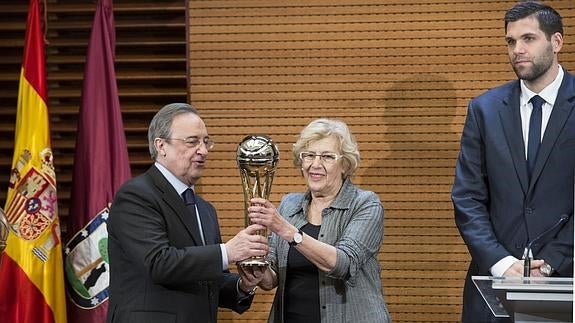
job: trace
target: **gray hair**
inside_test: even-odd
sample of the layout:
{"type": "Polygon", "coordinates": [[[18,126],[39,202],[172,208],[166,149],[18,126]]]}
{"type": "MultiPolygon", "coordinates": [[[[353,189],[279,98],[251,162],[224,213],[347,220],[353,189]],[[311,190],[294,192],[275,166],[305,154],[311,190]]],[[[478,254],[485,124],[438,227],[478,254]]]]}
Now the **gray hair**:
{"type": "Polygon", "coordinates": [[[298,139],[293,148],[293,162],[296,167],[301,167],[301,161],[299,157],[300,152],[304,151],[313,142],[327,138],[332,137],[337,139],[342,156],[343,176],[344,179],[353,175],[359,165],[360,157],[357,144],[347,125],[343,121],[324,118],[314,120],[310,123],[302,130],[298,139]]]}
{"type": "Polygon", "coordinates": [[[173,119],[177,116],[186,113],[192,113],[198,115],[197,110],[189,104],[185,103],[171,103],[161,108],[154,116],[150,123],[148,130],[148,139],[149,149],[152,160],[156,160],[158,154],[154,143],[156,138],[169,138],[171,135],[171,128],[173,119]]]}

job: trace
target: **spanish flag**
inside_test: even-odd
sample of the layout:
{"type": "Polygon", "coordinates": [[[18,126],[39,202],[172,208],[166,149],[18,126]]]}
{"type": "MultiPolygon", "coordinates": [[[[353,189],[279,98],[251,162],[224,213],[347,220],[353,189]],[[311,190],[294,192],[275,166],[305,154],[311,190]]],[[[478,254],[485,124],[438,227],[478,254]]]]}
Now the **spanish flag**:
{"type": "Polygon", "coordinates": [[[19,323],[66,323],[66,314],[62,251],[57,203],[56,182],[51,146],[47,102],[44,43],[40,15],[40,0],[31,0],[28,13],[23,62],[20,77],[19,93],[16,119],[14,152],[5,210],[11,228],[0,268],[0,321],[19,323]]]}

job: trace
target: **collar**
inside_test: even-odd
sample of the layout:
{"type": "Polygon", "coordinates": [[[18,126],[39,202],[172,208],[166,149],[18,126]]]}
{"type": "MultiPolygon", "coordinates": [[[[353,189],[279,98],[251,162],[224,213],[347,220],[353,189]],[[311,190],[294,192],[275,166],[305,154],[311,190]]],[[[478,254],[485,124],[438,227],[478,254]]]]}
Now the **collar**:
{"type": "MultiPolygon", "coordinates": [[[[337,196],[332,202],[328,208],[343,209],[348,209],[355,195],[354,193],[355,187],[351,181],[349,177],[343,181],[343,183],[337,196]]],[[[311,202],[312,196],[309,190],[303,194],[303,197],[299,206],[286,210],[289,213],[285,216],[293,216],[306,210],[311,202]]]]}
{"type": "Polygon", "coordinates": [[[559,64],[559,70],[557,75],[553,82],[543,89],[540,93],[536,93],[528,89],[525,84],[524,80],[520,80],[521,92],[521,105],[526,104],[530,101],[533,96],[538,95],[542,98],[549,104],[552,106],[554,106],[564,75],[563,68],[559,64]]]}
{"type": "Polygon", "coordinates": [[[177,193],[181,196],[186,189],[190,188],[194,191],[194,186],[189,187],[175,176],[171,171],[161,164],[157,162],[154,163],[156,164],[154,164],[170,184],[173,186],[177,193]]]}

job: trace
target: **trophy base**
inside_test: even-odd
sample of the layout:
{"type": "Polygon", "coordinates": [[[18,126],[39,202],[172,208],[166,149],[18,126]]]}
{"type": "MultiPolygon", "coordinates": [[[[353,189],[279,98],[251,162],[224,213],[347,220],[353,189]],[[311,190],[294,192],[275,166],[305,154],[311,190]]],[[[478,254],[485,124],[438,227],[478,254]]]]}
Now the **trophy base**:
{"type": "Polygon", "coordinates": [[[257,259],[247,259],[239,262],[238,265],[239,265],[243,267],[264,267],[269,266],[269,262],[264,259],[259,259],[255,258],[257,259]]]}

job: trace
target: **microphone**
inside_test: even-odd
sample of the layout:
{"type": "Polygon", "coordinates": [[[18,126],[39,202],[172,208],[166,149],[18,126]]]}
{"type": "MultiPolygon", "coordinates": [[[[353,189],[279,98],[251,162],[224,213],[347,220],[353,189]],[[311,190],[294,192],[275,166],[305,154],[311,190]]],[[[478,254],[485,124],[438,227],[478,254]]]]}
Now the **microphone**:
{"type": "Polygon", "coordinates": [[[525,249],[523,257],[524,261],[524,277],[530,277],[530,268],[532,256],[531,247],[543,237],[553,231],[558,227],[569,219],[569,215],[565,214],[562,214],[559,220],[552,226],[543,232],[539,234],[536,238],[529,242],[525,249]]]}

